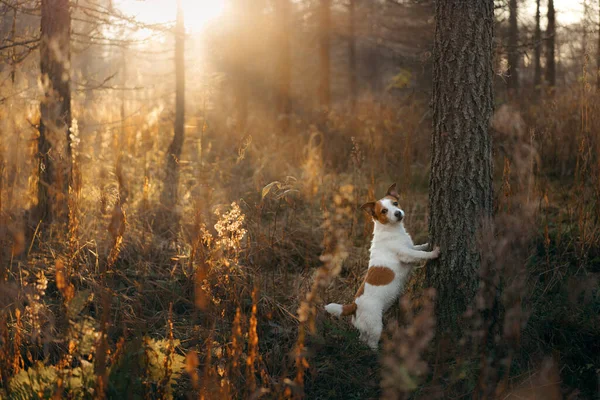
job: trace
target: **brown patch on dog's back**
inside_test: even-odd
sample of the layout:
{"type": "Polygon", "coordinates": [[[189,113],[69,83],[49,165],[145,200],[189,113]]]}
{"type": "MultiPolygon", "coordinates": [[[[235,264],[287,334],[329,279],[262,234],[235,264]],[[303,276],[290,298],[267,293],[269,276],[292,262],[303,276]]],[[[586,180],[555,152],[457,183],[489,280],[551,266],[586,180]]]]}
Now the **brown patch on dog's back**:
{"type": "Polygon", "coordinates": [[[383,209],[387,210],[383,205],[381,201],[377,201],[375,204],[375,208],[373,217],[378,221],[383,224],[387,224],[389,221],[388,217],[388,213],[383,213],[383,209]]]}
{"type": "Polygon", "coordinates": [[[365,282],[370,284],[374,286],[383,286],[389,284],[395,278],[395,274],[390,268],[378,266],[371,266],[368,270],[365,280],[365,282]]]}
{"type": "Polygon", "coordinates": [[[368,269],[367,273],[363,282],[359,288],[356,293],[355,298],[356,299],[360,297],[364,294],[365,287],[365,283],[368,283],[374,286],[381,286],[389,284],[395,278],[395,274],[390,268],[378,266],[373,266],[368,269]]]}

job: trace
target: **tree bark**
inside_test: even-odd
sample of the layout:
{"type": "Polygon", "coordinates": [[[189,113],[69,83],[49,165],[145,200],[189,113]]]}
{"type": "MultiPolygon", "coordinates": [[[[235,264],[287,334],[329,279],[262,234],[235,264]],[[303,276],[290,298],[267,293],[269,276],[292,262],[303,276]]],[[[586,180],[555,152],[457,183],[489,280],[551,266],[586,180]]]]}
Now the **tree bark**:
{"type": "Polygon", "coordinates": [[[518,29],[518,7],[517,0],[509,0],[509,27],[508,50],[508,63],[509,67],[507,84],[509,92],[512,95],[517,94],[519,87],[519,63],[520,59],[518,45],[518,38],[519,34],[518,29]]]}
{"type": "Polygon", "coordinates": [[[541,0],[536,0],[535,32],[534,33],[534,90],[538,91],[542,83],[541,50],[542,46],[541,41],[541,23],[540,4],[541,0]]]}
{"type": "Polygon", "coordinates": [[[37,210],[39,219],[49,222],[67,217],[67,202],[72,166],[70,129],[71,125],[70,59],[70,30],[71,24],[69,0],[41,0],[41,11],[40,69],[44,91],[44,97],[40,104],[40,115],[38,149],[39,164],[38,203],[37,210]]]}
{"type": "Polygon", "coordinates": [[[377,2],[369,2],[367,8],[367,14],[366,18],[368,22],[368,35],[371,39],[371,45],[368,54],[368,66],[370,86],[372,93],[379,93],[381,84],[380,73],[380,53],[379,44],[380,34],[377,23],[379,19],[377,2]]]}
{"type": "MultiPolygon", "coordinates": [[[[13,85],[15,84],[16,74],[16,63],[17,65],[16,47],[13,47],[11,53],[11,81],[13,85]]],[[[16,41],[16,33],[17,15],[18,7],[14,5],[13,11],[13,15],[11,33],[11,38],[14,44],[16,41]]]]}
{"type": "Polygon", "coordinates": [[[181,0],[177,1],[177,12],[175,34],[175,73],[176,83],[175,106],[174,136],[167,152],[167,162],[165,179],[161,196],[161,203],[166,207],[171,208],[177,204],[178,198],[179,168],[179,162],[183,148],[184,138],[185,104],[185,67],[184,52],[185,32],[183,11],[181,5],[181,0]]]}
{"type": "MultiPolygon", "coordinates": [[[[129,191],[128,191],[123,174],[123,163],[126,158],[125,154],[131,154],[131,150],[126,139],[126,91],[122,90],[120,99],[121,103],[120,112],[121,125],[120,130],[119,140],[117,141],[119,145],[116,154],[117,158],[115,168],[116,173],[119,184],[119,204],[122,205],[127,201],[129,191]]],[[[122,59],[121,82],[122,87],[125,88],[128,81],[128,70],[127,66],[128,60],[128,49],[125,45],[122,50],[122,59]]]]}
{"type": "Polygon", "coordinates": [[[493,111],[493,40],[494,0],[438,0],[436,4],[436,24],[433,54],[433,120],[432,153],[429,200],[431,216],[429,226],[431,242],[441,248],[441,257],[428,266],[427,280],[437,291],[438,333],[457,331],[460,318],[472,301],[478,286],[478,271],[480,260],[477,242],[479,230],[492,213],[492,150],[489,126],[493,111]]]}
{"type": "Polygon", "coordinates": [[[546,59],[546,82],[550,88],[556,86],[556,75],[555,52],[556,30],[555,10],[554,5],[554,0],[548,0],[547,21],[548,19],[547,27],[546,52],[547,50],[546,59]]]}
{"type": "Polygon", "coordinates": [[[349,57],[349,79],[351,112],[354,113],[356,106],[358,94],[357,79],[357,70],[356,47],[356,27],[355,14],[356,0],[349,0],[349,37],[348,35],[349,43],[348,55],[349,57]]]}
{"type": "Polygon", "coordinates": [[[253,10],[254,2],[249,0],[236,0],[232,2],[235,18],[233,22],[236,26],[232,60],[233,83],[235,107],[237,113],[236,117],[236,127],[238,134],[242,134],[246,130],[248,118],[248,105],[249,87],[248,82],[249,76],[246,65],[250,56],[250,43],[248,36],[252,34],[250,27],[250,22],[252,17],[250,14],[253,10]]]}
{"type": "Polygon", "coordinates": [[[600,0],[598,5],[599,11],[599,19],[598,24],[599,28],[598,33],[597,54],[597,66],[596,64],[597,72],[597,84],[596,88],[600,93],[600,0]]]}
{"type": "Polygon", "coordinates": [[[278,17],[279,28],[278,45],[279,49],[278,70],[278,82],[276,96],[276,103],[278,118],[280,118],[280,128],[282,132],[287,132],[289,128],[289,119],[292,111],[291,88],[291,58],[290,39],[291,7],[290,0],[278,0],[276,4],[277,8],[276,13],[278,17]]]}
{"type": "Polygon", "coordinates": [[[587,0],[583,0],[583,10],[582,23],[581,21],[582,27],[582,45],[581,47],[582,51],[581,58],[585,63],[585,58],[587,53],[588,41],[588,26],[589,6],[587,0]]]}
{"type": "Polygon", "coordinates": [[[319,105],[324,109],[329,109],[331,104],[330,89],[330,53],[331,11],[331,0],[320,0],[319,21],[319,47],[320,69],[320,78],[318,91],[319,105]]]}

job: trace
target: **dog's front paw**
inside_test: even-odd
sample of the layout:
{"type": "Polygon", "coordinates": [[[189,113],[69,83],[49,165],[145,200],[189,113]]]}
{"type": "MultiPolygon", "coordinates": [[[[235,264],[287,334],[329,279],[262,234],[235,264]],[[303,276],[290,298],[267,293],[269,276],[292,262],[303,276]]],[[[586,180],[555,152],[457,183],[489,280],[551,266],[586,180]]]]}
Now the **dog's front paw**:
{"type": "Polygon", "coordinates": [[[431,253],[433,259],[435,259],[439,257],[440,251],[440,247],[438,246],[436,246],[431,253]]]}

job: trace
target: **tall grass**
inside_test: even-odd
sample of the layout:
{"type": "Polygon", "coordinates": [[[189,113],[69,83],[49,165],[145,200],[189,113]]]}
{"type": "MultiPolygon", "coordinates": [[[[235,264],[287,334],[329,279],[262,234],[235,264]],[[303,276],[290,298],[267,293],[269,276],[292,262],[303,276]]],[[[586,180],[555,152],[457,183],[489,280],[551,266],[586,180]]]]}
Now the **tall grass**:
{"type": "Polygon", "coordinates": [[[543,97],[538,105],[509,104],[499,109],[494,120],[497,219],[482,236],[481,287],[466,320],[462,347],[450,350],[431,338],[435,320],[429,289],[423,287],[425,269],[416,269],[404,299],[386,315],[388,333],[379,356],[362,346],[347,321],[331,320],[320,311],[324,299],[351,299],[366,269],[372,223],[357,209],[361,203],[378,195],[394,180],[399,183],[408,228],[417,241],[426,241],[429,134],[426,100],[385,101],[363,100],[352,117],[340,106],[318,121],[309,115],[292,117],[289,135],[276,135],[277,120],[255,111],[244,134],[232,130],[223,111],[208,110],[190,118],[181,160],[180,199],[173,210],[164,210],[159,199],[171,122],[165,105],[144,108],[116,129],[110,122],[121,118],[109,95],[101,98],[84,114],[76,103],[78,124],[74,124],[73,181],[68,197],[68,224],[43,227],[32,216],[36,183],[34,153],[36,111],[16,98],[0,106],[0,305],[0,397],[13,398],[353,398],[393,397],[444,398],[453,395],[504,398],[535,382],[563,395],[597,396],[600,299],[597,286],[600,263],[598,224],[600,218],[599,99],[585,81],[580,86],[543,97]],[[560,383],[543,378],[544,373],[560,379],[560,383]]]}

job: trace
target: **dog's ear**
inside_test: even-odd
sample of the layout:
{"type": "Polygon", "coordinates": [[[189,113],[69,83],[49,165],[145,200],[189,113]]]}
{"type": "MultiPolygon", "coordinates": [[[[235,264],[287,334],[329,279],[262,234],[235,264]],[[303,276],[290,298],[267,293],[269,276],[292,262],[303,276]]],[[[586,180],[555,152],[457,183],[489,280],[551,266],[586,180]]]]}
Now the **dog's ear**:
{"type": "Polygon", "coordinates": [[[369,202],[364,204],[360,207],[360,208],[369,214],[370,216],[375,217],[375,202],[369,202]]]}
{"type": "Polygon", "coordinates": [[[391,196],[397,198],[395,199],[399,199],[399,195],[397,191],[396,182],[389,187],[389,188],[386,194],[387,196],[391,196]]]}

